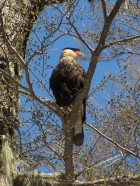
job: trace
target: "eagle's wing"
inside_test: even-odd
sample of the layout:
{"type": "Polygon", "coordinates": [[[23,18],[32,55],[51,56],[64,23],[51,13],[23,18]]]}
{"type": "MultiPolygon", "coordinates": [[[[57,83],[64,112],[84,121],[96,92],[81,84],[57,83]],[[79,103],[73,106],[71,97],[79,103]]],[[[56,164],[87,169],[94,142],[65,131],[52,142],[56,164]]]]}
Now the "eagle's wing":
{"type": "Polygon", "coordinates": [[[66,72],[69,70],[66,70],[62,64],[59,64],[53,71],[53,72],[50,78],[50,87],[52,90],[54,96],[56,100],[56,103],[60,106],[69,106],[72,101],[72,99],[73,95],[71,90],[68,85],[69,81],[68,78],[69,72],[66,72]]]}
{"type": "Polygon", "coordinates": [[[67,106],[72,105],[77,95],[84,85],[84,81],[86,76],[86,72],[85,71],[82,67],[77,64],[69,66],[70,65],[65,65],[60,63],[54,70],[50,78],[50,87],[52,90],[57,103],[60,106],[67,106]]]}
{"type": "MultiPolygon", "coordinates": [[[[86,72],[85,71],[79,64],[75,64],[71,65],[67,64],[59,63],[57,67],[54,70],[51,76],[50,81],[50,88],[52,89],[56,102],[59,106],[69,106],[74,103],[75,99],[77,95],[83,87],[86,76],[86,72]]],[[[83,100],[83,104],[82,102],[80,109],[79,107],[79,112],[77,116],[77,121],[75,121],[74,128],[74,143],[79,146],[83,144],[84,136],[82,124],[83,124],[86,118],[86,96],[83,100]]]]}

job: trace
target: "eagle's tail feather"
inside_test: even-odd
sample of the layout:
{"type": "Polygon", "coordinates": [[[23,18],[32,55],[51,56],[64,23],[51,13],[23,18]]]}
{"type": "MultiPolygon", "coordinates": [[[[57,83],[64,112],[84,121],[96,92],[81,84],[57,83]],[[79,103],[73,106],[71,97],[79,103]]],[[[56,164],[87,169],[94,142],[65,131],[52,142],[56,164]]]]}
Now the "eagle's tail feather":
{"type": "Polygon", "coordinates": [[[83,144],[84,140],[84,133],[83,132],[81,133],[74,134],[73,138],[75,139],[73,139],[76,146],[81,146],[83,144]]]}
{"type": "Polygon", "coordinates": [[[82,104],[76,116],[76,118],[73,128],[73,139],[76,146],[81,146],[83,144],[84,140],[83,124],[82,118],[83,116],[83,107],[82,104]]]}

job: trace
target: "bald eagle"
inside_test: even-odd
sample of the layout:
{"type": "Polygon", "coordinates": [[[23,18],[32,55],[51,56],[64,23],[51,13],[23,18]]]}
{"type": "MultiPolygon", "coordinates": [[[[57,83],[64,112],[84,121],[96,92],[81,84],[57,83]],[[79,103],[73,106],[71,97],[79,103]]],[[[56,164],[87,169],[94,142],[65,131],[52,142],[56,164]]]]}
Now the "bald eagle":
{"type": "MultiPolygon", "coordinates": [[[[82,54],[80,50],[76,48],[64,48],[61,54],[59,63],[58,64],[53,71],[51,76],[50,79],[50,88],[51,88],[56,101],[59,107],[63,108],[65,111],[65,108],[69,108],[69,112],[71,110],[74,103],[76,97],[80,91],[83,87],[86,76],[86,72],[77,62],[77,60],[82,54]]],[[[82,102],[77,115],[77,126],[73,125],[73,139],[76,146],[79,146],[83,144],[84,139],[83,124],[86,119],[86,97],[85,97],[82,102]]],[[[68,112],[64,112],[65,114],[68,112]]]]}

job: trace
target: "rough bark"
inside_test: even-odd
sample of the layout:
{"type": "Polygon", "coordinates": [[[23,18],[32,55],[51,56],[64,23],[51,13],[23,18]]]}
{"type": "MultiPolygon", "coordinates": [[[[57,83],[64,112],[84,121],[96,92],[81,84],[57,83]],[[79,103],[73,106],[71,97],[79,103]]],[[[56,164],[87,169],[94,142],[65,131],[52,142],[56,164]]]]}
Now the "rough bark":
{"type": "Polygon", "coordinates": [[[24,58],[26,51],[26,44],[33,25],[39,13],[46,5],[50,5],[57,2],[58,3],[63,1],[36,1],[32,0],[28,1],[24,0],[25,1],[15,0],[4,0],[0,2],[0,18],[1,22],[0,37],[0,104],[0,135],[4,134],[8,137],[13,138],[15,131],[14,133],[13,127],[15,130],[18,126],[18,118],[19,98],[19,94],[8,86],[8,84],[15,86],[13,80],[20,82],[21,75],[23,66],[21,65],[19,60],[15,57],[14,53],[9,48],[5,42],[6,37],[10,41],[13,47],[15,47],[17,52],[24,58]]]}
{"type": "MultiPolygon", "coordinates": [[[[58,1],[32,0],[2,0],[0,3],[0,136],[5,135],[9,139],[16,144],[16,131],[19,126],[18,114],[19,104],[19,94],[17,90],[18,88],[18,84],[20,81],[22,70],[22,66],[20,62],[15,55],[6,42],[6,39],[10,41],[12,45],[20,55],[23,59],[26,52],[26,44],[33,25],[39,13],[46,5],[50,5],[56,3],[62,3],[62,0],[58,1]]],[[[1,178],[4,177],[4,180],[7,174],[5,169],[3,169],[5,163],[2,161],[2,157],[0,157],[0,168],[2,171],[1,178]]],[[[0,154],[3,149],[3,143],[0,137],[0,154]]],[[[7,177],[6,184],[7,186],[11,184],[7,177]]],[[[14,154],[14,149],[12,146],[11,148],[14,154]]],[[[1,179],[0,182],[1,184],[1,179]]]]}
{"type": "Polygon", "coordinates": [[[66,181],[66,179],[69,183],[73,183],[75,179],[74,176],[74,172],[73,157],[73,123],[66,118],[66,119],[63,124],[64,128],[65,140],[65,150],[64,154],[65,170],[65,174],[64,181],[66,181]]]}

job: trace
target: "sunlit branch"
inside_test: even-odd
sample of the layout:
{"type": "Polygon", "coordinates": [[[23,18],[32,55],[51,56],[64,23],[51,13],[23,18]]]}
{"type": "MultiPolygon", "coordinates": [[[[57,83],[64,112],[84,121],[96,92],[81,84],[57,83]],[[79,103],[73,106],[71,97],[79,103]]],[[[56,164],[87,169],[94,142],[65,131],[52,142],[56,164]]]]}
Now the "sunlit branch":
{"type": "Polygon", "coordinates": [[[32,70],[30,68],[30,71],[38,81],[39,82],[40,82],[43,87],[53,100],[55,100],[51,93],[50,92],[42,82],[32,70]]]}
{"type": "Polygon", "coordinates": [[[119,44],[120,43],[124,43],[130,41],[132,41],[136,39],[140,38],[140,35],[136,35],[136,36],[131,37],[119,40],[117,40],[108,44],[105,45],[104,48],[110,47],[110,46],[119,44]]]}
{"type": "Polygon", "coordinates": [[[86,121],[86,125],[90,128],[95,131],[100,135],[109,141],[122,150],[129,154],[134,156],[138,158],[140,158],[140,155],[138,154],[136,154],[130,150],[122,146],[112,139],[101,132],[96,128],[88,123],[86,121]]]}
{"type": "Polygon", "coordinates": [[[87,44],[87,43],[82,37],[75,25],[73,24],[69,18],[67,18],[68,23],[71,25],[77,35],[79,40],[82,41],[82,42],[90,51],[91,52],[95,51],[87,44]]]}
{"type": "Polygon", "coordinates": [[[57,103],[53,101],[48,99],[41,99],[40,97],[36,96],[34,96],[35,99],[42,104],[47,107],[53,112],[60,117],[62,121],[64,120],[64,116],[60,109],[60,107],[56,104],[57,103]]]}
{"type": "Polygon", "coordinates": [[[77,177],[86,172],[87,171],[88,171],[93,168],[97,168],[102,165],[105,164],[106,164],[111,161],[112,161],[111,163],[105,166],[104,168],[106,168],[106,167],[111,165],[116,162],[116,161],[120,159],[120,157],[124,157],[123,156],[122,152],[120,155],[116,155],[116,156],[110,158],[106,158],[106,160],[99,162],[100,163],[96,162],[92,163],[92,164],[81,171],[76,175],[77,177]],[[113,158],[114,159],[116,160],[113,161],[112,162],[113,158]],[[114,158],[116,158],[118,159],[116,159],[114,158]]]}

